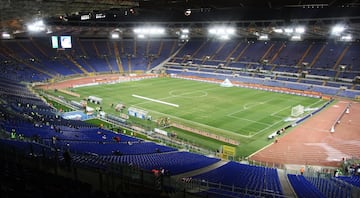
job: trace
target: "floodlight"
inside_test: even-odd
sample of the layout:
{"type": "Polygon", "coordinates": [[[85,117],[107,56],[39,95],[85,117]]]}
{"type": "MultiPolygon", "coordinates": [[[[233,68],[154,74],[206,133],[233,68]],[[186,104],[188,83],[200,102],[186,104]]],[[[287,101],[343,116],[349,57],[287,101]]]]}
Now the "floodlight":
{"type": "Polygon", "coordinates": [[[141,28],[135,28],[133,31],[135,32],[133,33],[140,34],[144,33],[144,30],[141,28]]]}
{"type": "Polygon", "coordinates": [[[118,32],[113,32],[111,35],[112,40],[113,39],[117,39],[121,37],[120,36],[118,32]]]}
{"type": "Polygon", "coordinates": [[[221,40],[229,40],[230,38],[228,34],[223,34],[225,35],[220,35],[219,38],[221,40]]]}
{"type": "Polygon", "coordinates": [[[44,24],[43,20],[38,20],[40,21],[35,21],[33,24],[37,26],[44,26],[44,24]]]}
{"type": "Polygon", "coordinates": [[[220,26],[216,26],[208,29],[209,34],[214,36],[219,39],[223,40],[227,40],[230,39],[230,36],[235,34],[235,28],[233,27],[220,26]]]}
{"type": "Polygon", "coordinates": [[[95,18],[98,19],[105,18],[106,16],[106,15],[102,13],[99,13],[95,15],[95,18]]]}
{"type": "Polygon", "coordinates": [[[212,29],[209,29],[209,33],[212,34],[216,34],[217,32],[218,31],[214,28],[210,28],[212,29]]]}
{"type": "Polygon", "coordinates": [[[157,31],[159,31],[155,28],[151,28],[148,30],[148,34],[157,34],[157,31]]]}
{"type": "Polygon", "coordinates": [[[5,39],[10,39],[11,38],[11,34],[7,32],[3,32],[2,34],[2,38],[5,39]]]}
{"type": "Polygon", "coordinates": [[[89,20],[90,19],[90,15],[88,14],[80,16],[80,20],[89,20]]]}
{"type": "Polygon", "coordinates": [[[163,28],[156,28],[156,32],[155,30],[156,34],[164,34],[165,33],[165,29],[163,28]]]}
{"type": "Polygon", "coordinates": [[[305,28],[303,27],[297,27],[296,29],[295,27],[295,32],[299,34],[303,34],[305,32],[305,28]]]}
{"type": "Polygon", "coordinates": [[[230,35],[234,34],[235,33],[235,29],[231,27],[229,27],[225,29],[225,32],[230,35]]]}
{"type": "Polygon", "coordinates": [[[137,34],[148,35],[160,35],[165,33],[165,29],[164,28],[154,27],[146,27],[142,28],[136,28],[132,31],[135,31],[133,32],[137,34]]]}
{"type": "Polygon", "coordinates": [[[138,36],[137,34],[138,38],[143,39],[145,38],[145,35],[143,34],[138,34],[138,36]]]}
{"type": "Polygon", "coordinates": [[[181,29],[181,33],[184,34],[188,34],[189,33],[189,29],[181,29]]]}
{"type": "Polygon", "coordinates": [[[43,21],[44,20],[40,20],[36,21],[32,23],[27,24],[27,27],[29,31],[34,32],[38,32],[45,31],[46,27],[43,21]]]}
{"type": "Polygon", "coordinates": [[[218,28],[220,29],[217,29],[217,34],[221,35],[226,34],[227,34],[227,29],[222,28],[218,28]]]}
{"type": "Polygon", "coordinates": [[[286,33],[293,33],[293,28],[285,28],[284,31],[286,33]]]}
{"type": "Polygon", "coordinates": [[[268,35],[260,35],[258,38],[258,40],[269,40],[269,39],[268,35]]]}
{"type": "Polygon", "coordinates": [[[188,38],[188,35],[184,34],[183,33],[180,37],[180,39],[184,39],[188,38]]]}
{"type": "Polygon", "coordinates": [[[331,31],[332,34],[334,35],[338,35],[344,31],[345,29],[346,28],[342,25],[337,25],[333,27],[331,31]]]}
{"type": "Polygon", "coordinates": [[[352,41],[352,36],[350,35],[344,35],[340,37],[340,41],[352,41]]]}
{"type": "Polygon", "coordinates": [[[300,35],[294,35],[289,39],[292,41],[301,41],[302,39],[300,35]]]}
{"type": "Polygon", "coordinates": [[[283,33],[283,29],[279,28],[274,28],[274,30],[273,28],[274,32],[279,33],[283,33]]]}

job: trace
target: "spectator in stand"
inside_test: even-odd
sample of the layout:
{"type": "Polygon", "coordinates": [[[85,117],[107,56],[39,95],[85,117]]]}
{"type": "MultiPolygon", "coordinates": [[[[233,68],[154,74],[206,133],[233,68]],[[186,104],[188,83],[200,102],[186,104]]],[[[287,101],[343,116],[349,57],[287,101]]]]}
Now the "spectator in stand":
{"type": "Polygon", "coordinates": [[[119,143],[121,139],[120,138],[119,136],[115,136],[113,139],[117,142],[119,143]]]}
{"type": "Polygon", "coordinates": [[[301,167],[300,170],[300,174],[303,175],[305,170],[304,167],[301,167]]]}

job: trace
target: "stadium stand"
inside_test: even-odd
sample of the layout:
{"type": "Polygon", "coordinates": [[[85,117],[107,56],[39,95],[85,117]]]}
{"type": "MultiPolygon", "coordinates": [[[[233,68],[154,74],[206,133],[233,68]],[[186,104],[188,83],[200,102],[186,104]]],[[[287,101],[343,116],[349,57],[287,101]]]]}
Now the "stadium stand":
{"type": "Polygon", "coordinates": [[[351,185],[357,185],[357,176],[335,176],[325,177],[320,175],[320,173],[316,176],[309,176],[289,174],[287,176],[292,186],[298,197],[354,197],[354,187],[351,185]]]}
{"type": "Polygon", "coordinates": [[[214,187],[219,183],[221,183],[220,189],[223,188],[228,189],[233,187],[238,188],[235,192],[244,193],[248,190],[250,191],[257,192],[273,193],[276,195],[282,195],[282,189],[276,169],[242,164],[235,162],[231,161],[226,164],[222,166],[202,174],[193,176],[192,179],[197,179],[204,183],[209,182],[213,183],[216,185],[208,184],[203,185],[214,187]]]}
{"type": "MultiPolygon", "coordinates": [[[[168,26],[172,28],[164,38],[154,37],[144,39],[130,31],[129,23],[108,25],[104,19],[91,28],[82,20],[72,23],[68,21],[82,13],[74,9],[74,14],[67,13],[63,16],[56,16],[64,10],[48,9],[58,13],[51,22],[54,28],[41,36],[21,31],[15,31],[11,33],[22,35],[14,39],[4,38],[7,24],[12,29],[21,25],[15,20],[4,21],[13,12],[10,8],[16,4],[9,1],[1,6],[1,12],[5,14],[1,18],[0,67],[0,197],[158,197],[172,195],[177,189],[184,198],[189,189],[195,197],[286,197],[277,169],[229,161],[218,167],[219,158],[197,154],[124,134],[78,120],[68,120],[62,117],[63,114],[30,89],[35,84],[59,82],[66,79],[103,74],[117,74],[124,77],[136,74],[151,73],[166,75],[191,76],[221,80],[229,79],[231,82],[320,93],[325,96],[355,99],[360,96],[360,60],[359,56],[360,44],[357,40],[346,42],[325,38],[328,34],[318,28],[311,19],[312,31],[309,35],[318,35],[313,38],[299,42],[282,38],[262,41],[256,37],[263,31],[276,32],[271,26],[281,24],[285,21],[291,21],[292,14],[278,12],[289,17],[281,20],[268,21],[269,14],[263,22],[266,26],[256,29],[258,19],[248,22],[246,17],[241,18],[238,37],[228,40],[206,37],[202,29],[213,21],[199,15],[206,13],[212,14],[216,7],[203,7],[193,10],[194,17],[185,14],[184,23],[177,21],[168,26]],[[49,41],[49,35],[76,33],[72,49],[53,49],[49,41]],[[110,39],[106,36],[86,35],[88,29],[101,35],[101,29],[114,31],[114,25],[122,28],[120,39],[110,39]],[[190,25],[195,30],[188,35],[190,39],[181,40],[181,29],[190,25]],[[193,173],[188,177],[182,178],[181,182],[172,180],[171,176],[193,173]],[[195,17],[199,22],[193,24],[195,17]]],[[[287,174],[286,177],[297,197],[355,197],[359,195],[360,183],[359,175],[343,176],[311,176],[287,174]]],[[[92,1],[103,6],[109,6],[111,15],[117,21],[125,22],[124,16],[132,19],[131,28],[138,25],[144,18],[138,17],[140,12],[155,12],[142,10],[138,13],[136,9],[141,5],[155,3],[154,1],[92,1]]],[[[342,1],[332,1],[311,10],[317,10],[323,7],[358,7],[355,2],[346,5],[338,4],[342,1]]],[[[286,8],[302,7],[299,13],[307,16],[306,5],[290,5],[286,2],[286,8]]],[[[339,16],[335,13],[330,11],[316,16],[323,17],[328,20],[329,13],[339,16]]],[[[121,119],[108,114],[109,119],[122,123],[121,119]]],[[[165,1],[169,4],[181,2],[188,5],[188,1],[165,1]]],[[[272,3],[268,1],[262,2],[272,9],[272,3]]],[[[53,1],[39,1],[38,4],[44,4],[53,1]]],[[[74,7],[73,2],[69,2],[65,6],[74,7]]],[[[98,13],[88,13],[96,19],[98,13]]],[[[43,12],[34,8],[28,10],[37,10],[39,16],[43,12]]],[[[79,5],[88,1],[76,1],[79,5]]],[[[235,2],[246,7],[245,3],[235,2]]],[[[252,4],[247,8],[257,7],[252,4]]],[[[351,18],[344,20],[350,23],[351,18]]],[[[255,18],[260,17],[254,12],[255,18]]],[[[168,9],[174,12],[178,9],[168,9]]],[[[23,6],[22,2],[18,6],[23,6]]]]}
{"type": "Polygon", "coordinates": [[[301,175],[296,175],[288,174],[289,181],[294,189],[298,197],[321,197],[325,198],[326,196],[319,191],[315,186],[305,179],[305,177],[301,175]]]}
{"type": "MultiPolygon", "coordinates": [[[[307,90],[309,85],[316,85],[313,91],[319,91],[324,94],[354,97],[359,94],[352,82],[359,71],[351,65],[357,65],[357,59],[352,56],[358,48],[356,43],[344,50],[344,45],[340,43],[305,42],[298,46],[292,42],[283,42],[277,41],[264,43],[259,41],[244,42],[240,40],[231,45],[227,44],[222,45],[219,41],[196,39],[185,44],[172,60],[167,63],[168,73],[173,73],[172,68],[184,69],[210,73],[227,73],[231,75],[238,70],[240,75],[262,77],[259,71],[268,72],[278,72],[275,79],[281,82],[269,86],[278,86],[284,81],[297,81],[296,85],[287,83],[287,88],[307,90]],[[315,64],[303,68],[297,64],[305,49],[310,49],[302,61],[315,64]],[[335,61],[347,66],[343,72],[333,67],[335,61]],[[327,87],[338,87],[346,86],[348,90],[345,94],[327,87]],[[209,67],[217,67],[222,64],[227,66],[224,68],[212,69],[204,67],[190,67],[188,66],[199,64],[209,67]],[[311,55],[313,50],[320,50],[324,48],[316,61],[311,55]],[[233,61],[229,61],[228,51],[238,54],[233,61]],[[341,79],[345,79],[349,82],[339,82],[328,80],[337,76],[341,79]],[[310,77],[300,78],[300,72],[307,71],[310,77]],[[291,64],[286,62],[289,56],[293,57],[291,64]],[[326,77],[327,81],[315,79],[326,77]],[[224,50],[225,45],[233,48],[224,50]],[[299,76],[293,79],[289,74],[299,76]],[[187,66],[189,57],[192,63],[187,66]],[[264,63],[268,59],[273,61],[264,63]],[[342,58],[338,56],[343,53],[342,58]],[[335,53],[334,48],[338,49],[335,53]],[[327,57],[336,57],[331,59],[327,57]],[[281,64],[278,63],[281,59],[281,64]]],[[[45,46],[43,39],[33,39],[31,40],[2,42],[3,50],[1,51],[2,65],[17,64],[18,68],[16,72],[14,67],[3,67],[2,75],[12,73],[6,78],[32,82],[45,80],[52,76],[82,75],[91,72],[104,72],[111,73],[119,71],[116,61],[116,56],[111,53],[117,50],[113,46],[119,46],[119,57],[121,61],[122,70],[126,72],[139,71],[144,72],[154,68],[175,52],[175,40],[159,40],[145,41],[125,40],[113,45],[107,41],[97,40],[77,40],[78,45],[73,50],[71,54],[63,51],[55,52],[45,55],[43,51],[53,51],[49,45],[45,46]],[[111,52],[107,56],[105,52],[111,52]],[[31,75],[27,74],[30,69],[31,75]],[[16,50],[16,56],[13,55],[16,50]],[[36,49],[31,51],[28,49],[36,49]]],[[[255,80],[242,78],[240,82],[264,84],[255,80]]]]}
{"type": "Polygon", "coordinates": [[[359,187],[360,187],[360,180],[359,176],[351,175],[353,176],[339,176],[335,178],[346,182],[351,184],[352,185],[359,187]]]}

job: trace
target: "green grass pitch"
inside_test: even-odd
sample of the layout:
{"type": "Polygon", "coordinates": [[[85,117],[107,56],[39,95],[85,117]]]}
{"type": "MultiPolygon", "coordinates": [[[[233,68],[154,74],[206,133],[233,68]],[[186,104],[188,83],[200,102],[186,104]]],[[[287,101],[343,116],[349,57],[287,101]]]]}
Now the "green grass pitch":
{"type": "MultiPolygon", "coordinates": [[[[124,104],[128,107],[134,107],[148,111],[154,120],[160,117],[170,117],[170,121],[179,123],[226,137],[238,140],[241,144],[237,149],[239,155],[244,156],[250,154],[268,144],[267,136],[271,133],[289,124],[285,119],[291,116],[291,108],[300,104],[310,108],[319,107],[326,102],[320,99],[299,96],[245,88],[233,87],[222,87],[218,84],[171,78],[155,78],[138,81],[126,82],[115,84],[107,84],[71,89],[75,92],[80,94],[83,99],[91,95],[99,97],[103,99],[102,107],[105,112],[115,115],[120,115],[110,105],[120,103],[124,104]],[[136,95],[141,97],[134,97],[136,95]]],[[[65,97],[76,100],[80,98],[73,98],[64,95],[65,97]]],[[[97,105],[89,103],[93,107],[97,105]]],[[[196,141],[202,141],[200,137],[196,141]]],[[[204,138],[204,141],[211,141],[204,138]]],[[[223,144],[218,141],[218,145],[223,144]]],[[[215,145],[210,148],[214,149],[215,145]]]]}

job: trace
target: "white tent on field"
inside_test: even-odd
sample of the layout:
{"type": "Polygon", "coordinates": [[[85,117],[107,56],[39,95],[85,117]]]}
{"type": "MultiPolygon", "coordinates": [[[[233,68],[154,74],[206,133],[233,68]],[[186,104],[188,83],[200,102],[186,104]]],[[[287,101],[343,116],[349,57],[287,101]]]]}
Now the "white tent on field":
{"type": "Polygon", "coordinates": [[[222,87],[233,87],[233,85],[230,80],[226,78],[220,85],[222,87]]]}

